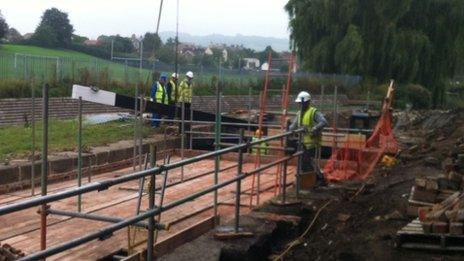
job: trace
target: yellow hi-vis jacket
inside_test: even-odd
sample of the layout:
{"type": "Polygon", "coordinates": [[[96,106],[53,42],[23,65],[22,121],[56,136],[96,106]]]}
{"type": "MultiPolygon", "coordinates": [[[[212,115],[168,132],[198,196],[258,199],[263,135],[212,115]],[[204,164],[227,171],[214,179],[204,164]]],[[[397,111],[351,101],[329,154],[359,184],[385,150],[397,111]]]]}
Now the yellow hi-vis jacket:
{"type": "Polygon", "coordinates": [[[171,97],[172,101],[177,102],[179,99],[179,92],[178,88],[179,89],[176,83],[171,79],[169,82],[171,86],[171,97]]]}
{"type": "Polygon", "coordinates": [[[155,98],[156,96],[156,103],[167,104],[168,104],[168,99],[166,91],[164,86],[163,86],[158,82],[157,81],[157,86],[156,93],[155,98]]]}
{"type": "Polygon", "coordinates": [[[180,83],[179,88],[179,90],[180,94],[178,102],[191,103],[192,103],[192,88],[191,84],[189,84],[187,79],[185,79],[180,83]]]}
{"type": "MultiPolygon", "coordinates": [[[[315,115],[317,111],[318,110],[314,107],[309,107],[306,111],[303,116],[302,122],[301,123],[300,114],[300,110],[297,114],[298,123],[298,127],[305,126],[309,130],[310,130],[316,125],[314,121],[315,115]]],[[[315,147],[316,145],[320,145],[321,141],[321,136],[312,136],[312,133],[308,132],[306,134],[305,132],[303,139],[303,143],[307,149],[315,147]]]]}
{"type": "MultiPolygon", "coordinates": [[[[261,143],[260,142],[259,149],[260,155],[267,155],[268,153],[268,144],[265,142],[261,143]]],[[[252,155],[257,155],[258,153],[258,149],[257,147],[253,147],[252,150],[252,155]]],[[[252,142],[259,140],[259,138],[257,137],[253,137],[252,140],[252,142]]]]}

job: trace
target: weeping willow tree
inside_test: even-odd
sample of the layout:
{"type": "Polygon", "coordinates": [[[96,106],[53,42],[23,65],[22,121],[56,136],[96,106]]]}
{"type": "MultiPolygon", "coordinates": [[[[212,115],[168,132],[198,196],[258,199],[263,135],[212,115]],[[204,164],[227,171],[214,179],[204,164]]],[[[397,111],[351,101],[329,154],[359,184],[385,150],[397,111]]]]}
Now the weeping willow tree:
{"type": "Polygon", "coordinates": [[[443,80],[453,77],[456,71],[460,44],[459,35],[463,33],[464,17],[464,0],[384,0],[380,1],[366,0],[289,0],[285,8],[289,15],[292,47],[299,54],[305,69],[329,73],[340,73],[357,74],[374,77],[380,81],[384,81],[393,78],[400,82],[407,83],[418,83],[427,87],[432,93],[434,106],[440,104],[444,98],[443,80]]]}

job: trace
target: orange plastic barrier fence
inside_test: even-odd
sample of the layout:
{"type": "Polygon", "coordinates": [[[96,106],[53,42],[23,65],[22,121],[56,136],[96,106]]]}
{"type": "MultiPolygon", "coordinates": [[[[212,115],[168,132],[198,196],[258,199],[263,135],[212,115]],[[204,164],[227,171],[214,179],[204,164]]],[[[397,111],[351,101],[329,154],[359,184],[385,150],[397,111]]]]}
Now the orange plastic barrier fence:
{"type": "Polygon", "coordinates": [[[371,173],[380,159],[385,153],[390,154],[396,154],[398,149],[398,145],[393,133],[392,124],[391,104],[392,104],[394,88],[393,87],[393,81],[391,81],[389,89],[383,105],[381,116],[378,121],[370,138],[363,144],[359,144],[360,140],[352,140],[348,139],[341,148],[337,145],[335,139],[332,151],[332,155],[324,167],[324,174],[327,180],[332,181],[355,180],[361,180],[367,178],[371,173]]]}

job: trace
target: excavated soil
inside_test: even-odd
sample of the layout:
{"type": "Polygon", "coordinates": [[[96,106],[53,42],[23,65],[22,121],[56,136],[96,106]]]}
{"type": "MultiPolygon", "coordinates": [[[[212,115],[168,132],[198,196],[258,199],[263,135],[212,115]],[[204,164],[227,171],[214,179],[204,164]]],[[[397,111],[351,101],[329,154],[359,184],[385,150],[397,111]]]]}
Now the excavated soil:
{"type": "MultiPolygon", "coordinates": [[[[415,177],[427,175],[438,175],[443,172],[442,163],[456,150],[455,145],[458,140],[464,138],[464,111],[425,111],[395,114],[396,123],[395,134],[400,143],[401,151],[397,156],[398,161],[397,165],[390,169],[379,166],[367,181],[357,183],[346,183],[340,188],[336,188],[321,190],[312,193],[304,200],[306,204],[311,203],[315,210],[331,199],[330,204],[323,210],[310,231],[303,241],[295,247],[285,256],[284,260],[463,260],[464,254],[454,254],[400,249],[394,246],[396,232],[412,220],[406,216],[407,200],[415,177]],[[363,188],[356,196],[356,187],[363,188]]],[[[283,243],[274,249],[276,254],[281,253],[294,238],[289,238],[283,243]]],[[[309,218],[313,218],[315,211],[313,211],[309,218]]]]}

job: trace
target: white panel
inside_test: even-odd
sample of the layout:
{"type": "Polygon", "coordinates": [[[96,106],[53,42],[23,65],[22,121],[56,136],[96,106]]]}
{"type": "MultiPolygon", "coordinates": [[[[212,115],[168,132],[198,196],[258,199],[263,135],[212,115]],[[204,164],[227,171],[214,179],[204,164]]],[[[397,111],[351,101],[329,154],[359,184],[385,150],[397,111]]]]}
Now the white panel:
{"type": "Polygon", "coordinates": [[[114,106],[115,106],[116,94],[117,93],[101,90],[95,91],[91,89],[93,88],[77,85],[73,85],[72,96],[73,99],[78,99],[80,96],[85,101],[93,102],[103,104],[114,106]]]}

